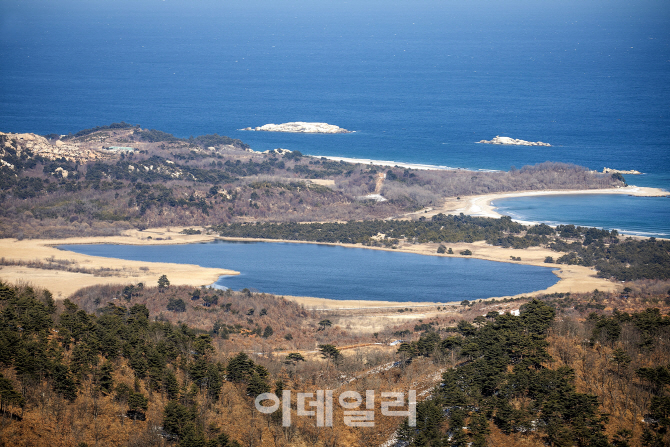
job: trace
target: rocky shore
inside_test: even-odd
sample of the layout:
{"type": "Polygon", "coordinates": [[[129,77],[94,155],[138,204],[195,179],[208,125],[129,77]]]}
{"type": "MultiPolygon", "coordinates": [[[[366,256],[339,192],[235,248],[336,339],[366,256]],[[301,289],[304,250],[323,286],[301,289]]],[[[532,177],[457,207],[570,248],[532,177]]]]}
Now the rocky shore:
{"type": "Polygon", "coordinates": [[[349,133],[353,132],[338,126],[325,123],[311,122],[288,122],[290,123],[276,124],[268,124],[258,127],[248,127],[241,130],[248,131],[256,131],[279,132],[304,133],[336,134],[343,133],[349,133]]]}
{"type": "Polygon", "coordinates": [[[477,143],[491,144],[504,145],[511,145],[534,146],[552,146],[548,143],[540,142],[541,141],[535,142],[531,142],[523,140],[510,138],[511,137],[503,137],[497,136],[491,140],[481,140],[477,143]]]}

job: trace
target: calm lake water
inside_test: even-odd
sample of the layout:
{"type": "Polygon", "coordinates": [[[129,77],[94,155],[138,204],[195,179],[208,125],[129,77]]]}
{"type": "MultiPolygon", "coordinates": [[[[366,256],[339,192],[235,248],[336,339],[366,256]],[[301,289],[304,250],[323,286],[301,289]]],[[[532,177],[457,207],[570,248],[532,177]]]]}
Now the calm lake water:
{"type": "Polygon", "coordinates": [[[374,300],[430,302],[449,302],[519,294],[547,288],[559,281],[550,268],[470,259],[427,256],[405,253],[312,244],[245,242],[228,242],[219,241],[210,243],[163,246],[100,245],[64,245],[59,248],[89,255],[153,262],[171,262],[230,269],[241,272],[240,276],[223,276],[214,284],[236,290],[247,288],[279,295],[308,296],[344,300],[374,300]]]}

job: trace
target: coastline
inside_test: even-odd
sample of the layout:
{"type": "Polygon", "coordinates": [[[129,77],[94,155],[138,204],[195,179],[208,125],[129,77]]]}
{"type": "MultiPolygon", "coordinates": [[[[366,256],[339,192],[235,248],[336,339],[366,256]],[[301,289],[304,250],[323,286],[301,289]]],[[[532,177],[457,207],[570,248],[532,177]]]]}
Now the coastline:
{"type": "Polygon", "coordinates": [[[315,158],[324,158],[333,161],[343,161],[349,163],[366,165],[371,164],[377,166],[394,167],[396,166],[410,169],[423,170],[458,170],[469,171],[468,169],[451,167],[439,165],[422,164],[412,163],[398,162],[386,160],[380,160],[352,158],[347,157],[327,156],[305,154],[315,158]]]}
{"type": "MultiPolygon", "coordinates": [[[[483,195],[469,196],[464,197],[459,200],[455,198],[447,198],[443,206],[435,208],[423,215],[430,216],[440,213],[449,214],[455,214],[462,213],[468,215],[482,217],[499,218],[503,215],[498,213],[492,201],[507,198],[525,197],[555,195],[589,195],[593,194],[606,195],[618,194],[642,197],[649,197],[666,196],[670,193],[660,188],[630,186],[622,188],[599,189],[585,190],[543,190],[539,191],[535,190],[510,192],[504,193],[495,193],[483,195]]],[[[513,219],[515,221],[525,225],[534,225],[538,223],[536,222],[513,219]]]]}

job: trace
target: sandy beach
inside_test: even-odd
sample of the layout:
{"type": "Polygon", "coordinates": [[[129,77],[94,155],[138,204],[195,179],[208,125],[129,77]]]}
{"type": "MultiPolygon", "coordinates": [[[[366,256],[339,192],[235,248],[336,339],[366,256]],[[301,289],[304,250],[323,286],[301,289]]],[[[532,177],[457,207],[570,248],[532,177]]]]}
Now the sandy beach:
{"type": "Polygon", "coordinates": [[[395,167],[400,167],[419,170],[463,170],[460,168],[454,168],[446,166],[400,162],[385,160],[380,160],[366,159],[331,156],[322,156],[312,155],[312,157],[323,158],[333,161],[343,161],[348,163],[368,165],[371,164],[376,166],[395,167]]]}
{"type": "MultiPolygon", "coordinates": [[[[599,194],[606,195],[617,194],[644,197],[668,196],[669,192],[659,188],[630,186],[622,188],[601,189],[589,190],[563,190],[521,191],[471,196],[464,196],[459,199],[454,197],[447,198],[443,206],[433,208],[427,213],[422,213],[422,215],[431,216],[438,213],[451,214],[457,214],[462,213],[467,215],[496,218],[502,217],[491,204],[495,200],[507,198],[558,195],[586,195],[599,194]]],[[[534,222],[517,221],[524,224],[534,224],[534,222]]]]}

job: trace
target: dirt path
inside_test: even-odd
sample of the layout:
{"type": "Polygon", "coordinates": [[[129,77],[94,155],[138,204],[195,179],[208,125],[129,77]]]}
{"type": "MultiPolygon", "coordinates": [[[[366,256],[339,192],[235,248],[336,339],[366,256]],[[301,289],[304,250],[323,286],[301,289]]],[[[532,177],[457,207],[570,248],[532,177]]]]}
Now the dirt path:
{"type": "Polygon", "coordinates": [[[386,177],[386,173],[378,173],[377,175],[375,191],[374,194],[381,194],[381,190],[383,186],[384,181],[386,177]]]}

